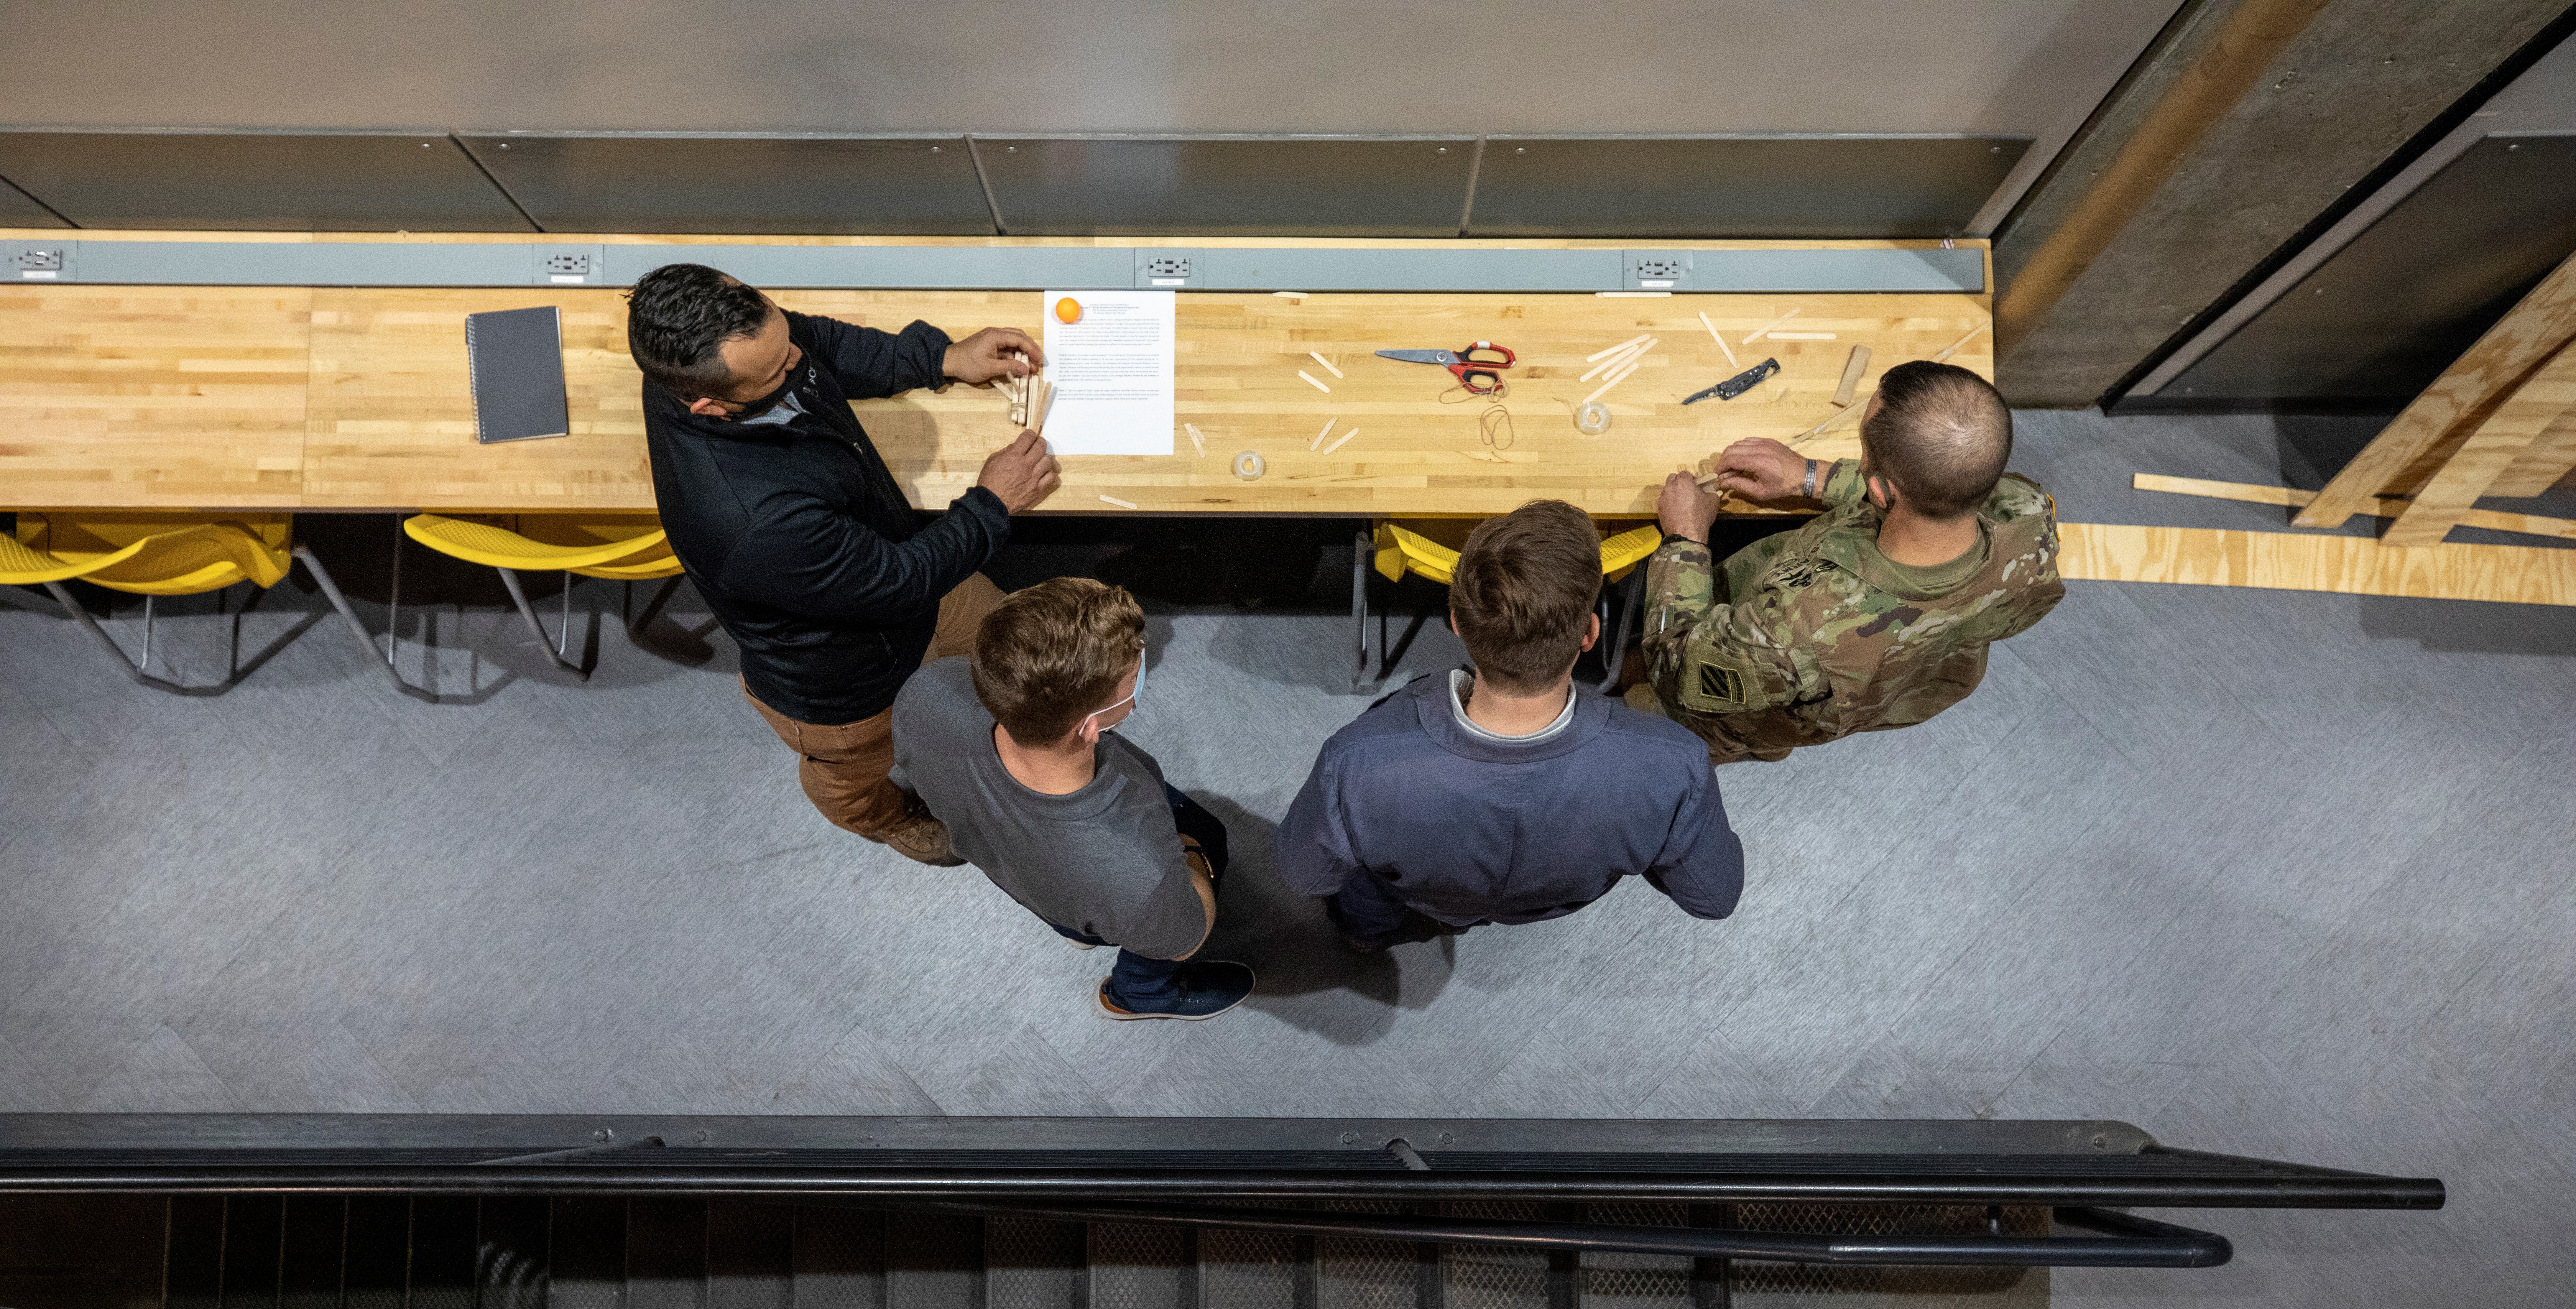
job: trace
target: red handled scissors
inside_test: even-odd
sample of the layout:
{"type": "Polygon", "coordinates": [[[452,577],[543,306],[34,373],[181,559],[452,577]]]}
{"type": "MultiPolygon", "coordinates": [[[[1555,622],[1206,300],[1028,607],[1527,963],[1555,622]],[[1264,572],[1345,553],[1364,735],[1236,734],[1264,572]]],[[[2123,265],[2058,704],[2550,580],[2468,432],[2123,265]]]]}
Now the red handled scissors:
{"type": "Polygon", "coordinates": [[[1375,352],[1378,356],[1400,361],[1444,366],[1456,376],[1462,388],[1474,395],[1491,395],[1503,390],[1503,381],[1498,371],[1516,364],[1515,352],[1489,341],[1478,341],[1469,347],[1455,352],[1446,350],[1381,350],[1375,352]],[[1480,351],[1500,355],[1499,359],[1477,357],[1480,351]]]}

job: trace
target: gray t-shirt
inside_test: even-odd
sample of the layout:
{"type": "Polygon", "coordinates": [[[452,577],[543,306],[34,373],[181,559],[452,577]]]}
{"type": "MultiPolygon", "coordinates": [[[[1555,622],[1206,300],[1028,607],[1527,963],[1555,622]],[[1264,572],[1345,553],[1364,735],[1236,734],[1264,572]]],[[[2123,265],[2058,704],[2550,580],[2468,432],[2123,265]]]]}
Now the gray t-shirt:
{"type": "Polygon", "coordinates": [[[1079,791],[1057,797],[1032,790],[1009,775],[993,743],[994,720],[975,696],[969,658],[933,661],[909,679],[893,708],[892,730],[897,764],[934,815],[947,824],[955,850],[1024,907],[1051,924],[1085,933],[1148,957],[1171,959],[1191,953],[1207,931],[1206,913],[1193,884],[1158,766],[1151,756],[1113,731],[1103,733],[1095,751],[1095,778],[1079,791]]]}

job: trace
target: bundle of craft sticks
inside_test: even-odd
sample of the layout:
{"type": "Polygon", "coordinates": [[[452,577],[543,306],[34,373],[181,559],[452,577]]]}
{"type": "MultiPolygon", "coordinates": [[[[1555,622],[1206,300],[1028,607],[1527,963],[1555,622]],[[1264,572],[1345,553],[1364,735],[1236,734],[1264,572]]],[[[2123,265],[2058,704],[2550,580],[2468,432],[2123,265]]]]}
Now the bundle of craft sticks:
{"type": "Polygon", "coordinates": [[[1660,341],[1649,332],[1589,356],[1585,362],[1596,365],[1578,377],[1578,381],[1590,381],[1594,376],[1607,372],[1607,376],[1600,387],[1578,403],[1590,403],[1635,371],[1648,352],[1660,341]]]}

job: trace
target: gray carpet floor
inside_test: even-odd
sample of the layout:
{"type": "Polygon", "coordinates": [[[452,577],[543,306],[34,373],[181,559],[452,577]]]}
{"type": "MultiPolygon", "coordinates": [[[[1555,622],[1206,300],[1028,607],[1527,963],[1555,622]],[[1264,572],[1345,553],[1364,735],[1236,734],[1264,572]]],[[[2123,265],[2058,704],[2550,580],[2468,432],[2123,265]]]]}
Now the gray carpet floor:
{"type": "MultiPolygon", "coordinates": [[[[2566,1302],[2576,1263],[2563,1226],[2576,1181],[2576,610],[2189,587],[2076,583],[2055,615],[1997,650],[1984,688],[1936,721],[1720,773],[1750,864],[1743,907],[1726,923],[1692,921],[1637,882],[1571,918],[1353,957],[1271,871],[1270,837],[1319,743],[1369,702],[1348,690],[1348,546],[1286,559],[1308,582],[1259,606],[1153,601],[1150,694],[1128,731],[1235,833],[1219,953],[1255,964],[1263,985],[1244,1010],[1207,1024],[1108,1024],[1084,1004],[1104,960],[1066,947],[972,870],[924,870],[827,826],[795,789],[791,758],[740,699],[732,648],[687,590],[639,642],[617,625],[618,587],[585,583],[575,605],[606,612],[587,684],[552,669],[491,593],[445,603],[417,554],[400,666],[458,702],[429,707],[393,695],[315,596],[288,585],[238,620],[194,599],[161,612],[155,671],[208,682],[233,658],[266,660],[226,695],[183,699],[130,685],[40,595],[0,613],[0,1110],[2123,1118],[2177,1145],[2446,1179],[2453,1199],[2439,1214],[2240,1212],[2199,1215],[2238,1241],[2237,1262],[2207,1273],[2060,1272],[2063,1302],[2387,1305],[2566,1302]]],[[[2371,432],[2371,422],[2257,417],[2128,419],[2026,413],[2016,466],[2048,484],[2067,520],[2279,528],[2283,510],[2130,491],[2131,470],[2314,486],[2371,432]]],[[[380,632],[385,518],[304,524],[380,632]]],[[[1007,585],[1136,558],[1099,539],[1018,546],[994,570],[1007,585]]],[[[1450,666],[1461,652],[1434,623],[1405,650],[1397,679],[1450,666]]],[[[136,649],[141,613],[122,602],[107,626],[136,649]]],[[[1386,592],[1401,626],[1421,595],[1386,592]]]]}

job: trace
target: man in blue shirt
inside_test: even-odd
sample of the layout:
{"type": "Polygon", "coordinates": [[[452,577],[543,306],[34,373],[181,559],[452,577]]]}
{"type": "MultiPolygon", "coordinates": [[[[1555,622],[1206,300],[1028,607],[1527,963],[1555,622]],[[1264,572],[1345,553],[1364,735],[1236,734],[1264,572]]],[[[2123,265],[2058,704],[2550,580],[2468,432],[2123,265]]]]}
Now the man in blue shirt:
{"type": "Polygon", "coordinates": [[[1732,912],[1742,891],[1742,848],[1726,817],[1703,743],[1680,725],[1573,688],[1572,665],[1599,639],[1600,537],[1589,517],[1565,501],[1541,500],[1477,526],[1452,573],[1451,618],[1474,667],[1416,681],[1383,699],[1327,741],[1279,832],[1280,871],[1290,888],[1323,897],[1351,949],[1373,952],[1398,939],[1409,910],[1450,933],[1489,923],[1527,923],[1571,914],[1636,873],[1694,917],[1721,918],[1732,912]]]}

